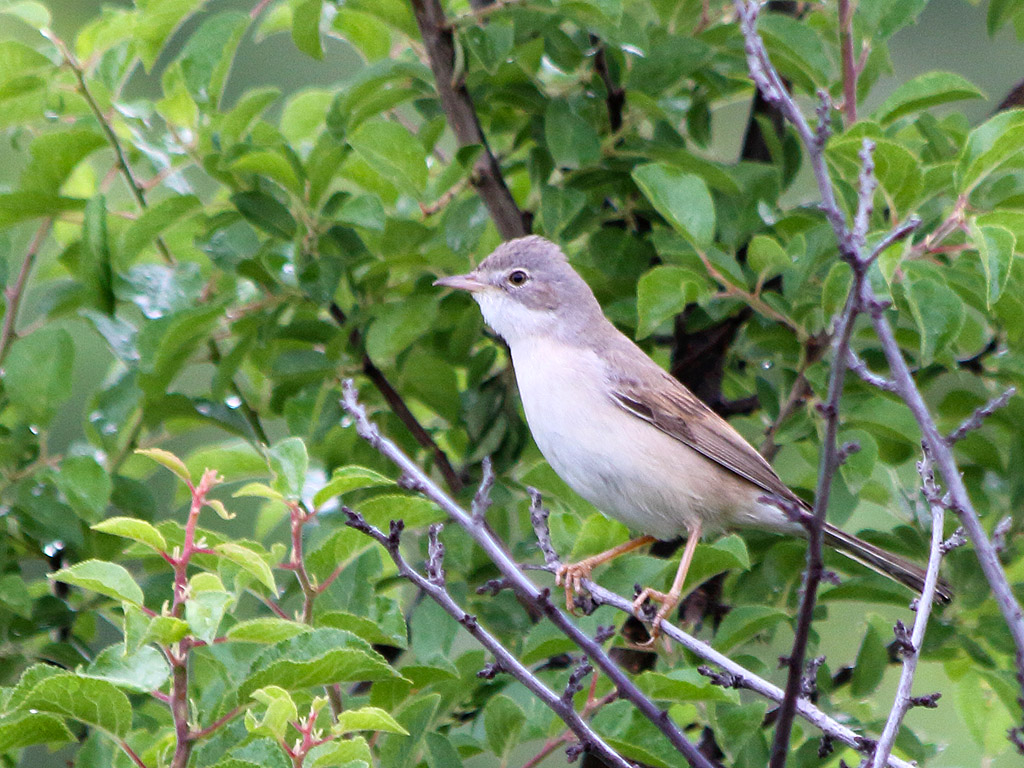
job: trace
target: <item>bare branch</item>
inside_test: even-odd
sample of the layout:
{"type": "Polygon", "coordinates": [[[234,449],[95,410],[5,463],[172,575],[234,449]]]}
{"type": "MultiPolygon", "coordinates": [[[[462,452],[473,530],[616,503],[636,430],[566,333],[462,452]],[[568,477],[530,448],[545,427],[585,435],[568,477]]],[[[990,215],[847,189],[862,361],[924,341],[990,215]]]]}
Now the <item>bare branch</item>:
{"type": "Polygon", "coordinates": [[[549,590],[540,588],[530,580],[483,526],[474,525],[472,517],[446,494],[407,456],[369,421],[365,409],[358,401],[356,389],[351,379],[343,383],[343,407],[353,417],[357,433],[382,455],[398,466],[404,473],[417,480],[422,493],[434,502],[480,546],[519,595],[547,618],[583,651],[609,678],[623,699],[630,701],[642,715],[657,727],[694,768],[712,768],[711,764],[686,737],[676,723],[637,687],[630,677],[611,659],[598,642],[578,628],[551,600],[549,590]]]}
{"type": "MultiPolygon", "coordinates": [[[[940,562],[946,551],[943,539],[945,508],[940,504],[931,503],[930,506],[932,521],[929,555],[922,594],[917,601],[917,614],[911,631],[905,639],[908,651],[903,658],[903,666],[894,701],[871,762],[871,768],[881,768],[885,765],[906,712],[913,706],[935,707],[938,696],[930,697],[912,697],[911,691],[938,580],[940,562]]],[[[927,451],[918,466],[924,484],[933,483],[931,459],[927,451]]],[[[900,639],[900,633],[897,629],[897,638],[900,639]]]]}
{"type": "Polygon", "coordinates": [[[971,416],[947,437],[947,441],[951,445],[966,437],[970,432],[979,429],[983,424],[984,420],[998,410],[1006,406],[1016,393],[1016,387],[1011,387],[999,396],[991,400],[984,406],[976,409],[971,416]]]}
{"type": "Polygon", "coordinates": [[[487,511],[493,503],[490,496],[495,480],[495,475],[490,457],[485,457],[482,462],[482,477],[471,506],[471,516],[475,523],[480,524],[484,523],[487,511]]]}
{"type": "MultiPolygon", "coordinates": [[[[400,537],[403,526],[400,521],[392,521],[390,534],[386,534],[370,524],[357,512],[343,506],[350,526],[366,534],[385,547],[401,574],[432,599],[467,630],[476,640],[494,656],[497,664],[490,667],[495,675],[499,670],[513,676],[562,719],[584,744],[609,765],[618,768],[631,768],[631,764],[607,744],[580,716],[574,709],[571,697],[560,696],[549,688],[527,668],[490,633],[478,623],[475,617],[465,612],[455,601],[439,580],[423,576],[410,566],[400,551],[400,537]]],[[[436,563],[432,563],[431,570],[441,570],[442,549],[436,553],[436,563]]],[[[431,526],[431,547],[436,542],[441,526],[431,526]]]]}
{"type": "Polygon", "coordinates": [[[867,383],[879,389],[889,392],[895,392],[896,388],[895,384],[890,380],[871,371],[864,360],[857,355],[854,351],[850,350],[847,356],[847,363],[850,369],[867,383]]]}

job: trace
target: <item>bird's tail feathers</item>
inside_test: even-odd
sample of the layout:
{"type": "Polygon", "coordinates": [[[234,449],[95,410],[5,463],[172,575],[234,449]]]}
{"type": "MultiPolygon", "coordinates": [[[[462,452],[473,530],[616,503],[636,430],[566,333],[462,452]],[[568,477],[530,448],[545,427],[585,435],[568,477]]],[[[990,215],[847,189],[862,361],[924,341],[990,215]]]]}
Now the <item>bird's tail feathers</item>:
{"type": "MultiPolygon", "coordinates": [[[[907,560],[826,523],[824,530],[825,543],[854,560],[877,572],[905,585],[920,594],[924,588],[925,570],[919,566],[907,560]]],[[[935,602],[949,603],[953,596],[953,590],[946,581],[940,578],[935,589],[935,602]]]]}

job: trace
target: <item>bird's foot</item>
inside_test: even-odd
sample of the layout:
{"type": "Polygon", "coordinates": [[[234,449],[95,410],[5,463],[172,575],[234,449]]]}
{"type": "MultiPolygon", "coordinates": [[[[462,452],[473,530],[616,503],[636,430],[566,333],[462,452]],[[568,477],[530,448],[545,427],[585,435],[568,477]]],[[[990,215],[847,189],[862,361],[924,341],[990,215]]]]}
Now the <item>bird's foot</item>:
{"type": "Polygon", "coordinates": [[[664,620],[679,603],[682,594],[670,592],[665,593],[649,588],[645,588],[638,593],[632,604],[632,609],[635,616],[642,621],[651,621],[649,630],[650,637],[648,641],[637,646],[642,649],[651,649],[660,635],[661,624],[664,620]],[[650,619],[649,609],[644,605],[649,600],[662,604],[652,619],[650,619]]]}
{"type": "Polygon", "coordinates": [[[576,615],[575,595],[582,591],[582,580],[590,578],[593,565],[588,559],[576,563],[560,565],[555,573],[555,583],[559,586],[564,586],[566,601],[566,608],[572,615],[576,615]]]}

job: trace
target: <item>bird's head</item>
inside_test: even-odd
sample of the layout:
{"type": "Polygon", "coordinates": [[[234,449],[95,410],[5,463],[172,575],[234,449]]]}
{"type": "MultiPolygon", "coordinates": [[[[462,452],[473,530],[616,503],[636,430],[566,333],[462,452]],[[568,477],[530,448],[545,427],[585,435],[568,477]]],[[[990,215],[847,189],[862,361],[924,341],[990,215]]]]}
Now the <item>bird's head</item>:
{"type": "Polygon", "coordinates": [[[603,319],[602,311],[590,288],[568,263],[566,257],[557,245],[539,236],[530,236],[503,243],[470,273],[438,279],[434,284],[469,292],[478,303],[486,322],[511,346],[523,339],[538,335],[563,336],[568,333],[585,332],[588,325],[603,319]]]}

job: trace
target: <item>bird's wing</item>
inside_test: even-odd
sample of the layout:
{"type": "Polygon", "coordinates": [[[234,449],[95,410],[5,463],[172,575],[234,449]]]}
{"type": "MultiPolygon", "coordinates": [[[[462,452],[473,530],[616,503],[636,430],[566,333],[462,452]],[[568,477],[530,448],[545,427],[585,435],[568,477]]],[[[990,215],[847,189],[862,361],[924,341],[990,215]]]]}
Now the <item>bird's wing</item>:
{"type": "Polygon", "coordinates": [[[647,384],[636,378],[614,378],[610,381],[613,401],[620,407],[771,494],[807,505],[785,485],[765,459],[726,421],[710,409],[682,384],[659,368],[653,377],[655,384],[647,384]]]}

